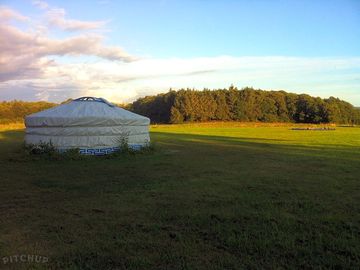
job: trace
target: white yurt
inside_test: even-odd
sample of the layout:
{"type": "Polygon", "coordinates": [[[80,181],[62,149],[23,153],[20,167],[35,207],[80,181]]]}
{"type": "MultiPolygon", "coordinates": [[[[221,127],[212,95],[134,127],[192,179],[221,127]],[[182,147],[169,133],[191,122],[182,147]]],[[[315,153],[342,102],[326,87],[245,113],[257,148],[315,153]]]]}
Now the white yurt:
{"type": "Polygon", "coordinates": [[[104,99],[91,97],[81,97],[70,102],[57,106],[53,108],[29,115],[25,119],[26,130],[25,141],[26,144],[52,143],[53,146],[60,151],[64,151],[70,149],[78,148],[82,154],[97,155],[107,154],[119,150],[119,146],[125,142],[133,149],[138,149],[149,144],[150,140],[149,133],[149,127],[150,119],[118,107],[104,99]]]}

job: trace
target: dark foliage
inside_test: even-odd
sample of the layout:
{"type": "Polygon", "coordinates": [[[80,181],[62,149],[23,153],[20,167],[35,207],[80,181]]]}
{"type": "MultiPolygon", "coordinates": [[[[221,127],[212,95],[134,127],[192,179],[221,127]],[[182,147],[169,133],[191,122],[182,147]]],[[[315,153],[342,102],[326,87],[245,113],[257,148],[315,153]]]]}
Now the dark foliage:
{"type": "Polygon", "coordinates": [[[148,96],[138,99],[127,107],[129,109],[139,114],[149,117],[153,123],[173,123],[211,121],[213,120],[224,121],[245,121],[278,122],[317,123],[325,123],[360,124],[360,111],[354,107],[349,103],[333,97],[326,99],[322,99],[318,97],[314,97],[304,94],[299,94],[288,93],[284,91],[270,91],[256,90],[252,88],[244,88],[240,90],[232,86],[227,89],[210,90],[206,89],[199,91],[191,89],[182,89],[178,91],[171,90],[167,93],[154,96],[148,96]]]}

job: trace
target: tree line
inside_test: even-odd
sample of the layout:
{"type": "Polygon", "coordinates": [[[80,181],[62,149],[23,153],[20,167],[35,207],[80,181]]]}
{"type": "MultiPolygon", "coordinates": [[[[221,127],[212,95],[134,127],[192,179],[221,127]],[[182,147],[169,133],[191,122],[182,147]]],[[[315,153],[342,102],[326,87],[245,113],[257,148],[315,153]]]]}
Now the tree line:
{"type": "Polygon", "coordinates": [[[192,89],[183,89],[176,91],[171,90],[166,93],[140,98],[127,106],[131,111],[149,117],[153,123],[181,123],[185,122],[220,121],[249,121],[272,122],[320,123],[360,124],[360,110],[349,103],[334,97],[324,99],[303,94],[288,93],[284,91],[271,91],[257,90],[247,87],[240,90],[232,86],[227,89],[222,89],[212,90],[206,89],[199,91],[192,89]]]}
{"type": "MultiPolygon", "coordinates": [[[[140,98],[132,103],[125,105],[118,105],[139,114],[149,117],[153,123],[176,123],[191,122],[214,121],[249,121],[272,122],[318,123],[360,124],[360,109],[355,107],[349,103],[334,97],[324,99],[303,94],[288,93],[284,91],[271,91],[257,90],[248,87],[241,89],[232,86],[227,89],[221,89],[213,90],[205,89],[201,91],[190,89],[182,89],[177,91],[171,90],[166,93],[140,98]]],[[[0,102],[0,124],[6,123],[23,121],[24,116],[56,106],[58,104],[41,101],[39,102],[27,102],[14,100],[16,101],[6,101],[0,102]]]]}
{"type": "Polygon", "coordinates": [[[37,102],[28,102],[15,100],[13,101],[6,101],[0,102],[0,124],[5,124],[13,122],[22,122],[25,116],[34,113],[53,107],[58,104],[41,101],[37,102]]]}

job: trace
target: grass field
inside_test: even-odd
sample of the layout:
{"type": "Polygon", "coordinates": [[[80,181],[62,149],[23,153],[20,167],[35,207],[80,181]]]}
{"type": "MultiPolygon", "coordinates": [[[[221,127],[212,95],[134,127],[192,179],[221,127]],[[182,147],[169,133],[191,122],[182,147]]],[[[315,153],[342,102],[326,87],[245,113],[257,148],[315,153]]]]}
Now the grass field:
{"type": "Polygon", "coordinates": [[[12,269],[260,269],[282,269],[305,268],[324,269],[359,268],[360,261],[360,128],[339,127],[334,131],[294,131],[287,126],[223,123],[209,124],[165,125],[151,126],[151,137],[156,146],[154,152],[133,155],[129,154],[116,158],[87,158],[82,160],[50,159],[27,156],[22,149],[23,130],[0,129],[0,251],[0,266],[12,269]],[[3,259],[18,254],[36,254],[48,257],[49,263],[13,263],[4,265],[3,259]]]}

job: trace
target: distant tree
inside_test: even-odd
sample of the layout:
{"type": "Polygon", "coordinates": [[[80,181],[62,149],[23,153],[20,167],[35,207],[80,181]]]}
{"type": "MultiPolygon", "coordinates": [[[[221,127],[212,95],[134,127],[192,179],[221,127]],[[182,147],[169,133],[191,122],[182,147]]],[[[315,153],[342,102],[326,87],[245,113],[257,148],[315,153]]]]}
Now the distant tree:
{"type": "Polygon", "coordinates": [[[60,103],[61,104],[65,104],[70,102],[74,100],[71,98],[68,99],[60,103]]]}
{"type": "Polygon", "coordinates": [[[216,108],[214,114],[214,120],[226,120],[224,121],[230,120],[230,114],[229,107],[226,100],[226,92],[221,90],[217,90],[217,91],[212,92],[214,99],[216,103],[216,108]]]}
{"type": "Polygon", "coordinates": [[[180,112],[176,107],[171,107],[171,110],[170,123],[176,124],[181,123],[183,123],[183,116],[180,112]]]}

